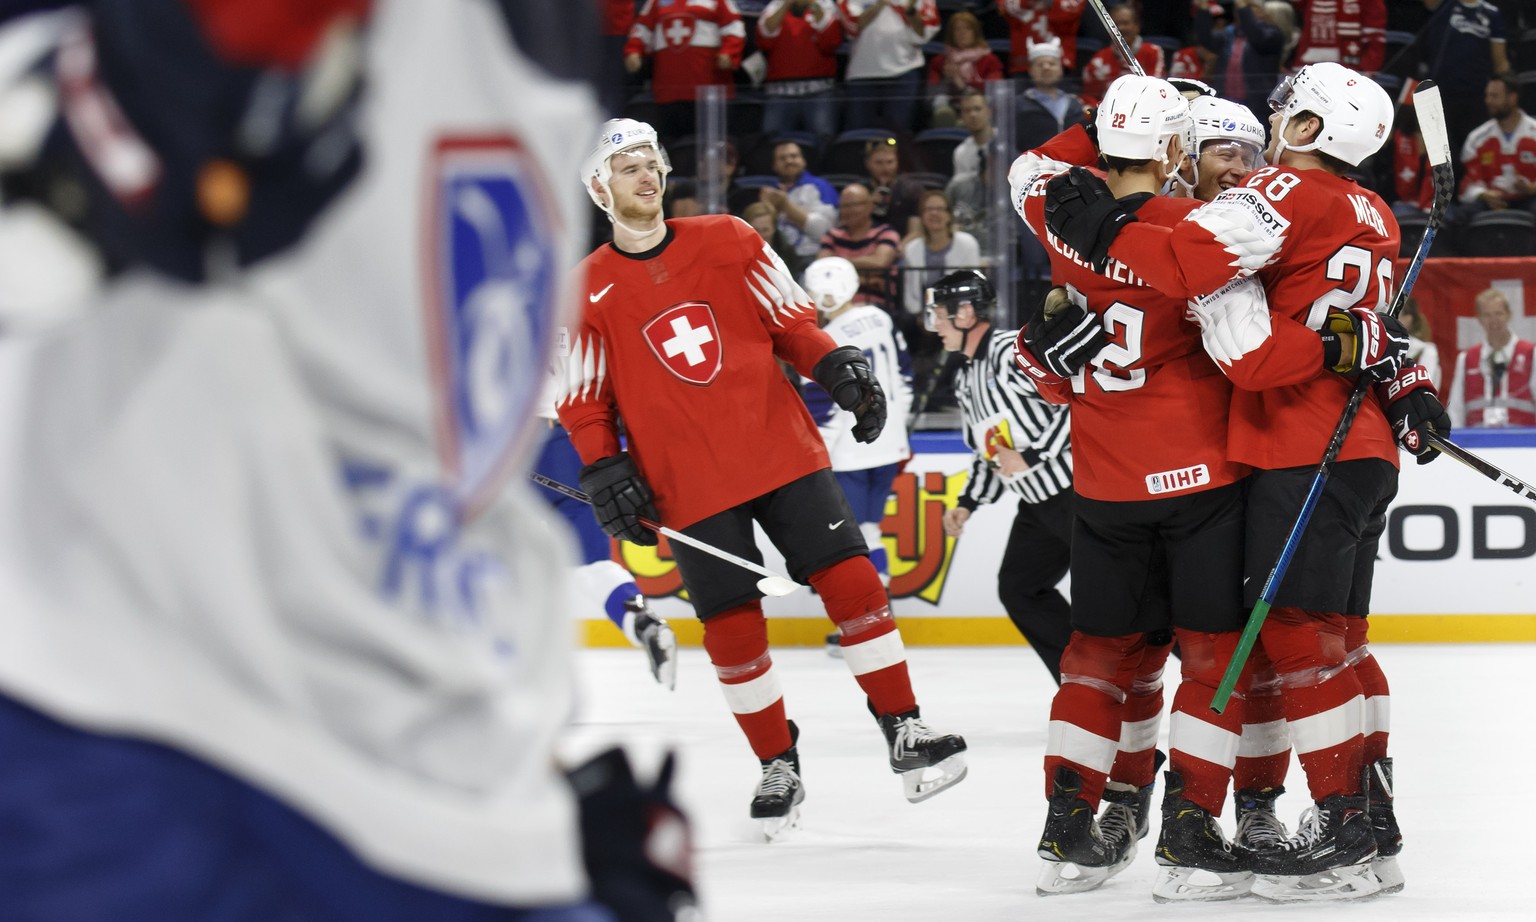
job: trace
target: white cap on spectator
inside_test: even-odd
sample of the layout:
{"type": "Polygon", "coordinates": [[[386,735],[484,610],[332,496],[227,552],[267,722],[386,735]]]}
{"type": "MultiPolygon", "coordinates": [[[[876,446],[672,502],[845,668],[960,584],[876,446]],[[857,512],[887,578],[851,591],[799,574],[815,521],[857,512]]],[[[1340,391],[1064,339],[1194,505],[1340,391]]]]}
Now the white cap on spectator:
{"type": "Polygon", "coordinates": [[[1032,39],[1027,39],[1027,47],[1028,58],[1031,63],[1039,57],[1046,56],[1055,57],[1061,59],[1063,54],[1060,37],[1054,36],[1048,41],[1037,42],[1032,39]]]}

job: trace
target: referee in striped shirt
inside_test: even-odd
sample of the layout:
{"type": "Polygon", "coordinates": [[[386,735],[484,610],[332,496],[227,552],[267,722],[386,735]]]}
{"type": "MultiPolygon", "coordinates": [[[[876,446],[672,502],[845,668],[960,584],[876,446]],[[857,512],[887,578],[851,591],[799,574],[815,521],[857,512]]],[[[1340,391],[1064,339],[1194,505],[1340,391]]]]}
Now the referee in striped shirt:
{"type": "Polygon", "coordinates": [[[1060,684],[1060,661],[1071,635],[1070,605],[1055,587],[1068,572],[1073,521],[1072,468],[1067,407],[1046,402],[1013,360],[1016,331],[993,330],[991,320],[997,297],[991,283],[979,271],[963,270],[947,275],[927,291],[926,327],[940,335],[945,351],[963,353],[965,361],[956,375],[955,392],[963,417],[962,437],[975,454],[967,484],[956,506],[944,515],[945,532],[956,538],[978,505],[999,501],[1009,489],[1021,498],[998,573],[998,595],[1009,617],[1060,684]]]}

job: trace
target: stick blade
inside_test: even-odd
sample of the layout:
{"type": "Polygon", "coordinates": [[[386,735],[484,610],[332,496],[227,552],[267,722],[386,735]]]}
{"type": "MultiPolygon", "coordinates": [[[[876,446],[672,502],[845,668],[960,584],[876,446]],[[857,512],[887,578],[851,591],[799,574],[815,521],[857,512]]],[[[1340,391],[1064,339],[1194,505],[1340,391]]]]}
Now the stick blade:
{"type": "Polygon", "coordinates": [[[1427,157],[1432,166],[1451,164],[1452,158],[1440,89],[1429,79],[1419,84],[1413,95],[1414,106],[1418,119],[1427,157]]]}
{"type": "Polygon", "coordinates": [[[757,587],[765,596],[774,597],[781,597],[793,593],[799,589],[801,585],[783,577],[771,576],[760,579],[757,583],[757,587]]]}

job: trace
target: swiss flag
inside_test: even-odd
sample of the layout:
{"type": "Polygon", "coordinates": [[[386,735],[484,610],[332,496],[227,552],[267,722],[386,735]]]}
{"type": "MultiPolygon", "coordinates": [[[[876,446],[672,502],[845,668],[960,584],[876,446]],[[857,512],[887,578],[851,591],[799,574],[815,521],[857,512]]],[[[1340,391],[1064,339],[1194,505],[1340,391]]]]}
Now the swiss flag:
{"type": "Polygon", "coordinates": [[[642,334],[656,357],[673,375],[690,384],[706,387],[716,379],[722,367],[722,352],[718,326],[708,303],[700,300],[680,303],[667,308],[648,321],[642,329],[642,334]]]}

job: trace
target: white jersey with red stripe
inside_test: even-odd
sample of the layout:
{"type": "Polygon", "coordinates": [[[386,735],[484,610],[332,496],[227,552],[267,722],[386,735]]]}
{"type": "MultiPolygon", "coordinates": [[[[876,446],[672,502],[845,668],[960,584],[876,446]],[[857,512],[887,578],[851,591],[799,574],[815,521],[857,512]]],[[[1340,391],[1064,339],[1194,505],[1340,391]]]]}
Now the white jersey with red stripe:
{"type": "Polygon", "coordinates": [[[364,173],[293,253],[222,286],[199,288],[134,274],[113,282],[78,322],[0,346],[0,686],[6,694],[75,727],[169,743],[282,799],[378,870],[433,888],[510,906],[572,903],[585,893],[573,795],[551,758],[552,742],[572,708],[569,603],[563,583],[575,556],[543,523],[529,485],[509,478],[533,445],[535,403],[590,205],[570,176],[599,122],[591,89],[553,77],[520,52],[495,5],[475,0],[381,0],[370,27],[364,173]]]}

